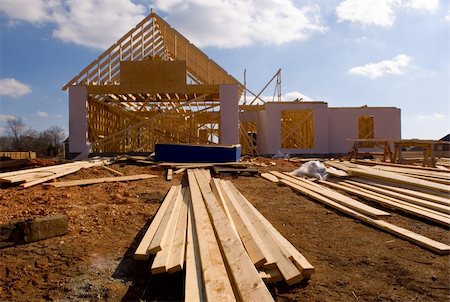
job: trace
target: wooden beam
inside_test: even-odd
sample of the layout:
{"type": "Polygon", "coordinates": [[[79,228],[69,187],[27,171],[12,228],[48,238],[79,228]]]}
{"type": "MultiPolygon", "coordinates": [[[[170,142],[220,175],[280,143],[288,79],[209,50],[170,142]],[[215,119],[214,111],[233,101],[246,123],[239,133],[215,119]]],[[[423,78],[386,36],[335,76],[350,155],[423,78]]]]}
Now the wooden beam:
{"type": "Polygon", "coordinates": [[[406,195],[389,190],[370,185],[358,182],[357,181],[345,180],[344,183],[348,183],[368,190],[394,198],[410,203],[417,205],[437,211],[447,214],[450,214],[450,207],[445,205],[424,200],[414,197],[406,195]]]}
{"type": "Polygon", "coordinates": [[[166,268],[168,273],[174,273],[182,270],[184,266],[185,255],[186,245],[187,223],[188,215],[188,209],[190,202],[190,191],[186,188],[183,189],[181,206],[175,233],[168,258],[168,263],[167,261],[166,268]]]}
{"type": "Polygon", "coordinates": [[[281,179],[284,179],[301,186],[332,199],[333,200],[357,211],[364,214],[374,217],[390,216],[390,213],[375,208],[353,199],[347,196],[315,183],[302,179],[286,175],[276,171],[270,171],[270,173],[281,179]]]}
{"type": "Polygon", "coordinates": [[[281,234],[258,210],[232,185],[231,188],[238,192],[255,214],[264,224],[274,237],[285,250],[290,254],[289,257],[294,263],[301,272],[304,279],[309,279],[315,270],[311,264],[291,243],[283,236],[281,234]]]}
{"type": "Polygon", "coordinates": [[[413,243],[433,252],[440,254],[450,254],[450,246],[402,228],[378,219],[373,219],[357,212],[349,208],[323,196],[286,180],[282,179],[280,182],[312,198],[348,215],[364,222],[377,228],[413,243]]]}
{"type": "Polygon", "coordinates": [[[176,234],[177,226],[179,218],[183,204],[183,194],[185,189],[182,189],[177,195],[174,207],[167,224],[164,230],[164,234],[160,244],[161,249],[156,255],[151,266],[151,274],[157,274],[164,273],[168,271],[167,264],[169,261],[176,234]]]}
{"type": "Polygon", "coordinates": [[[185,302],[200,302],[204,301],[204,292],[203,283],[202,272],[199,247],[197,233],[195,226],[194,216],[193,211],[192,202],[189,202],[188,217],[187,239],[186,246],[186,267],[185,290],[185,302]]]}
{"type": "Polygon", "coordinates": [[[120,176],[114,177],[98,178],[90,179],[86,179],[67,181],[48,183],[43,184],[44,187],[53,187],[60,188],[58,187],[79,186],[97,184],[110,182],[114,182],[131,181],[149,179],[159,177],[155,175],[145,174],[139,174],[137,175],[120,176]]]}
{"type": "MultiPolygon", "coordinates": [[[[217,191],[219,196],[221,196],[221,200],[224,206],[225,211],[229,217],[235,227],[236,233],[240,236],[241,240],[245,247],[255,267],[262,267],[267,261],[267,260],[260,246],[257,242],[262,242],[259,236],[249,222],[245,223],[244,219],[248,218],[244,214],[240,214],[233,204],[232,198],[235,196],[229,194],[218,179],[213,179],[211,184],[213,191],[217,191]]],[[[275,262],[275,260],[270,260],[271,262],[275,262]]],[[[266,255],[270,253],[269,250],[266,255]]]]}
{"type": "Polygon", "coordinates": [[[390,197],[380,195],[360,188],[355,187],[351,185],[342,185],[325,181],[320,182],[328,186],[345,191],[352,194],[359,196],[378,203],[383,205],[383,206],[403,211],[405,212],[445,226],[450,226],[450,218],[441,215],[446,215],[432,210],[421,207],[407,204],[398,200],[394,200],[389,198],[390,197]]]}
{"type": "Polygon", "coordinates": [[[213,227],[209,218],[207,210],[203,200],[201,192],[193,170],[188,170],[187,173],[191,196],[191,200],[193,207],[194,219],[196,226],[200,255],[200,261],[202,265],[202,269],[205,292],[205,299],[209,301],[236,301],[230,281],[223,261],[218,243],[215,236],[213,227]]]}
{"type": "Polygon", "coordinates": [[[167,168],[167,172],[166,179],[167,181],[171,181],[173,176],[173,169],[169,168],[168,170],[167,168]]]}
{"type": "Polygon", "coordinates": [[[378,182],[360,178],[352,178],[356,181],[385,189],[392,191],[398,192],[403,194],[406,195],[418,198],[425,200],[432,201],[432,202],[448,206],[450,206],[450,198],[446,198],[417,191],[409,189],[378,182]]]}
{"type": "Polygon", "coordinates": [[[230,270],[241,300],[244,301],[274,301],[269,291],[260,277],[258,272],[254,266],[239,238],[233,230],[224,212],[220,206],[211,189],[206,175],[199,170],[195,170],[194,173],[198,183],[216,233],[227,263],[230,270]]]}
{"type": "Polygon", "coordinates": [[[373,169],[369,170],[357,168],[350,168],[348,169],[351,174],[360,176],[364,178],[368,178],[372,179],[372,178],[392,181],[394,182],[405,183],[410,185],[412,184],[416,186],[422,187],[439,191],[450,193],[450,186],[442,184],[436,183],[430,181],[422,180],[406,176],[391,172],[385,171],[381,172],[373,169]]]}
{"type": "Polygon", "coordinates": [[[112,173],[118,176],[123,176],[124,174],[118,171],[106,166],[102,166],[102,169],[103,167],[106,171],[107,170],[112,173]]]}
{"type": "Polygon", "coordinates": [[[172,201],[172,199],[177,190],[177,186],[172,186],[168,192],[157,213],[153,218],[152,222],[143,237],[139,245],[134,254],[134,259],[139,260],[144,260],[148,259],[149,255],[148,249],[151,242],[156,233],[157,230],[164,216],[172,201]]]}
{"type": "Polygon", "coordinates": [[[164,236],[165,231],[168,224],[176,201],[181,191],[181,185],[177,185],[175,191],[172,196],[169,204],[166,211],[165,212],[150,243],[147,252],[150,254],[155,254],[161,250],[161,243],[164,236]]]}
{"type": "MultiPolygon", "coordinates": [[[[267,246],[275,260],[277,266],[283,276],[283,278],[289,286],[298,283],[303,279],[301,273],[297,268],[290,260],[286,254],[278,244],[272,235],[267,229],[261,220],[258,219],[258,218],[247,204],[240,195],[236,194],[231,190],[230,190],[235,197],[237,201],[239,206],[244,210],[247,216],[256,229],[263,243],[267,246]]],[[[226,187],[230,188],[230,181],[225,182],[226,187]]]]}

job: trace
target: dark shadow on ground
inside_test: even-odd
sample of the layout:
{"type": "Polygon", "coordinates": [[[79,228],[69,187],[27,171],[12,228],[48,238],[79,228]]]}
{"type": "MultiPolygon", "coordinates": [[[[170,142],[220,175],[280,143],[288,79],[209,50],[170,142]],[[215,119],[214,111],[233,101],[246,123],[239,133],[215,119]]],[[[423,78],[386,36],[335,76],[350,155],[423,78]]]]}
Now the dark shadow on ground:
{"type": "Polygon", "coordinates": [[[151,222],[150,220],[140,230],[135,237],[130,246],[124,254],[120,262],[112,276],[114,279],[118,279],[130,286],[121,301],[184,301],[184,272],[182,271],[174,274],[170,274],[151,275],[150,268],[154,258],[152,255],[149,260],[133,260],[134,253],[151,222]]]}

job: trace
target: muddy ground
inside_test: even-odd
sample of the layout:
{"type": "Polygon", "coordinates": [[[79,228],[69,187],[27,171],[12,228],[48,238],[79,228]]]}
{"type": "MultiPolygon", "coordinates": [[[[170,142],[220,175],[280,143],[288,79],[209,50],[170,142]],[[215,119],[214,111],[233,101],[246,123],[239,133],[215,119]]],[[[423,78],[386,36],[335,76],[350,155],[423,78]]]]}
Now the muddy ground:
{"type": "MultiPolygon", "coordinates": [[[[175,301],[183,299],[183,272],[172,275],[151,276],[149,272],[150,262],[139,262],[132,259],[133,252],[172,183],[164,181],[163,173],[148,166],[129,164],[115,164],[110,167],[129,175],[143,173],[158,174],[158,178],[125,183],[114,183],[77,187],[44,189],[38,186],[22,190],[4,187],[0,189],[0,223],[12,222],[18,219],[43,216],[54,213],[66,213],[69,217],[70,230],[66,235],[33,243],[0,250],[0,301],[175,301]]],[[[269,287],[276,301],[450,301],[450,256],[439,256],[343,215],[293,191],[289,188],[269,182],[261,178],[241,176],[237,178],[229,177],[237,187],[284,236],[296,246],[315,267],[316,271],[311,280],[290,288],[280,283],[269,287]]],[[[386,220],[439,241],[450,244],[449,232],[444,228],[410,218],[399,213],[388,210],[394,215],[386,220]]],[[[60,179],[65,180],[114,176],[108,171],[98,167],[80,171],[60,179]]],[[[276,159],[276,165],[269,168],[284,171],[293,170],[298,164],[276,159]]],[[[172,182],[179,183],[181,176],[177,175],[172,182]]]]}

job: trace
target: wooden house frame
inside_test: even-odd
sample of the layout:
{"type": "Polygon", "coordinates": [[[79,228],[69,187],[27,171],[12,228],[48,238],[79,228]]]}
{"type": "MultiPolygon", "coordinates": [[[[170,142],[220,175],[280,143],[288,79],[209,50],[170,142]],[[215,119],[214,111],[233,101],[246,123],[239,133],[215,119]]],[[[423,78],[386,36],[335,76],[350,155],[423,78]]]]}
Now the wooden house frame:
{"type": "Polygon", "coordinates": [[[322,154],[341,153],[351,149],[348,139],[364,136],[400,139],[400,109],[390,107],[379,107],[329,108],[325,102],[281,102],[281,69],[277,72],[258,94],[253,93],[153,12],[132,29],[67,83],[62,90],[69,90],[69,156],[90,152],[101,153],[146,152],[154,151],[155,143],[241,144],[243,153],[252,155],[281,153],[300,154],[322,154]],[[271,82],[277,82],[273,102],[264,102],[260,96],[271,82]],[[246,103],[246,92],[252,95],[253,100],[246,103]],[[244,102],[240,102],[242,94],[244,102]]]}
{"type": "Polygon", "coordinates": [[[69,89],[69,149],[73,155],[83,152],[90,147],[93,152],[109,152],[152,151],[156,142],[217,143],[231,144],[238,143],[238,102],[244,86],[163,20],[156,13],[152,12],[118,41],[103,53],[64,86],[63,90],[69,89]],[[227,113],[227,117],[221,116],[221,112],[227,113]],[[225,125],[220,119],[229,121],[225,125]]]}

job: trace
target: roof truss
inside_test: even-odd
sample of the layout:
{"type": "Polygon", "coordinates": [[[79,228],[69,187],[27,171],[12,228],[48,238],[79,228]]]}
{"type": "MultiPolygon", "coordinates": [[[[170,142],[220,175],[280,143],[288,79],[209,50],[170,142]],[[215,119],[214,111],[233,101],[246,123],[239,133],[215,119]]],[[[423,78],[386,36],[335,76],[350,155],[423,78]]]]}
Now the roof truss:
{"type": "Polygon", "coordinates": [[[153,12],[132,29],[66,84],[62,87],[65,91],[70,85],[114,85],[120,83],[120,61],[139,61],[148,59],[159,60],[166,60],[186,61],[187,72],[187,76],[193,83],[200,84],[237,84],[242,87],[243,85],[212,60],[207,57],[202,51],[192,44],[182,35],[174,29],[156,14],[153,12]]]}

